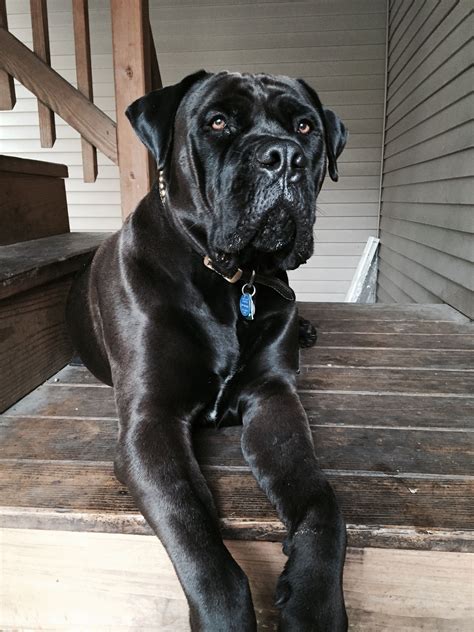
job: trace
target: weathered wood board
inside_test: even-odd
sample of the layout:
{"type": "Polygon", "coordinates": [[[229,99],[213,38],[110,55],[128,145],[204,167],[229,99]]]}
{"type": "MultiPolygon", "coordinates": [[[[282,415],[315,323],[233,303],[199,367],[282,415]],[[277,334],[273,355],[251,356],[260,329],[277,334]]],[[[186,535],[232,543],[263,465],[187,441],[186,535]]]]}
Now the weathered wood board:
{"type": "MultiPolygon", "coordinates": [[[[5,630],[52,630],[64,632],[74,629],[101,632],[111,630],[189,632],[186,601],[166,553],[156,538],[147,536],[10,529],[2,529],[0,533],[2,540],[2,574],[0,582],[0,629],[5,630]]],[[[344,581],[351,632],[418,632],[422,630],[433,632],[469,632],[472,628],[472,554],[374,549],[349,549],[346,561],[344,581]]],[[[249,577],[260,631],[276,630],[277,615],[273,606],[273,595],[277,578],[286,560],[278,543],[227,541],[228,548],[249,577]]]]}
{"type": "MultiPolygon", "coordinates": [[[[300,395],[308,414],[318,459],[333,484],[349,524],[349,540],[353,545],[464,551],[472,549],[474,520],[473,479],[474,352],[466,348],[455,350],[448,348],[472,337],[473,326],[447,306],[407,306],[404,312],[400,306],[366,306],[323,304],[302,306],[302,311],[318,323],[322,339],[330,332],[354,339],[359,336],[384,335],[384,348],[354,345],[318,346],[301,352],[300,395]],[[394,336],[423,337],[424,348],[396,346],[394,336]],[[442,338],[446,347],[439,349],[432,341],[442,338]]],[[[82,366],[68,366],[6,412],[0,423],[0,463],[3,467],[0,520],[3,525],[135,533],[150,533],[127,492],[114,478],[112,465],[118,424],[113,389],[102,385],[82,366]]],[[[242,456],[239,427],[199,430],[195,436],[195,450],[220,510],[223,530],[228,537],[244,539],[281,540],[285,532],[267,498],[261,493],[242,456]]]]}

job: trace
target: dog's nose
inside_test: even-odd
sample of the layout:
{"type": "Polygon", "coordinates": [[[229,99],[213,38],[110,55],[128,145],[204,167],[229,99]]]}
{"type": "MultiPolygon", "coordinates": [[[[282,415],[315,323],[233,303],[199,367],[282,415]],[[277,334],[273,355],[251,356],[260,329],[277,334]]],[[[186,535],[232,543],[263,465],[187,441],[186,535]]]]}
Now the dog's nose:
{"type": "Polygon", "coordinates": [[[256,158],[260,166],[265,169],[281,175],[286,172],[292,182],[300,179],[302,171],[306,166],[307,162],[305,157],[299,145],[291,141],[281,140],[277,141],[273,140],[262,143],[257,149],[256,154],[256,158]]]}

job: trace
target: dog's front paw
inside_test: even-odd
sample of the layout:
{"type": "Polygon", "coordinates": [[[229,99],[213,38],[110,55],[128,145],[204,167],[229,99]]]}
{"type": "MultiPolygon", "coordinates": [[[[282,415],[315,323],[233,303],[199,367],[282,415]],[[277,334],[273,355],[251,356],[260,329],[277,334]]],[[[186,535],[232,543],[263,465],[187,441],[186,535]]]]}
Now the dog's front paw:
{"type": "Polygon", "coordinates": [[[307,348],[311,347],[315,345],[317,340],[317,331],[310,321],[300,317],[299,320],[299,348],[307,348]]]}
{"type": "Polygon", "coordinates": [[[347,632],[348,624],[342,589],[339,581],[325,580],[320,574],[318,569],[309,567],[308,560],[300,565],[295,559],[290,557],[277,584],[275,604],[280,611],[279,632],[347,632]]]}

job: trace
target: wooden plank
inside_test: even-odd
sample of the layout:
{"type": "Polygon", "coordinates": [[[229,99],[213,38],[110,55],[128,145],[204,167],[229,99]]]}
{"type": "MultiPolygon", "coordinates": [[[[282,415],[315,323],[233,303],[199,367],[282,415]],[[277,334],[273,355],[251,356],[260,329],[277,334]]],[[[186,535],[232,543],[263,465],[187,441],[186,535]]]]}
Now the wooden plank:
{"type": "MultiPolygon", "coordinates": [[[[473,475],[473,431],[449,432],[449,428],[428,431],[415,429],[363,428],[324,426],[312,429],[316,453],[322,468],[329,470],[359,470],[389,474],[407,472],[411,473],[453,475],[473,475]]],[[[1,437],[0,458],[22,460],[112,462],[114,458],[118,429],[116,420],[78,418],[57,420],[49,418],[4,416],[0,420],[0,433],[1,437]]],[[[218,429],[209,429],[196,431],[194,443],[200,464],[205,466],[246,467],[241,448],[241,427],[230,427],[218,429]]]]}
{"type": "Polygon", "coordinates": [[[317,329],[327,333],[340,333],[344,332],[361,333],[393,333],[451,335],[474,335],[474,325],[461,323],[430,321],[432,322],[414,321],[371,321],[361,318],[334,318],[329,320],[324,318],[319,318],[316,313],[310,320],[317,329]]]}
{"type": "Polygon", "coordinates": [[[68,167],[65,165],[54,163],[27,159],[11,156],[0,155],[0,171],[25,174],[63,178],[68,178],[68,167]]]}
{"type": "Polygon", "coordinates": [[[2,332],[0,343],[0,413],[65,365],[72,357],[72,347],[66,329],[64,318],[66,299],[73,278],[69,277],[6,299],[0,302],[0,328],[2,332]]]}
{"type": "Polygon", "coordinates": [[[147,0],[137,0],[131,5],[123,0],[111,0],[113,53],[114,63],[114,75],[117,121],[117,134],[120,175],[122,215],[123,219],[134,210],[138,203],[150,190],[154,169],[151,157],[146,148],[136,136],[125,114],[126,107],[151,90],[150,44],[150,31],[147,0]]]}
{"type": "MultiPolygon", "coordinates": [[[[474,352],[460,354],[468,366],[468,370],[462,371],[457,367],[446,370],[442,367],[437,369],[422,367],[420,371],[413,367],[395,367],[371,366],[367,368],[337,366],[337,352],[333,355],[333,349],[325,354],[332,361],[327,365],[306,364],[307,360],[303,358],[300,364],[300,374],[298,378],[298,386],[300,390],[326,390],[353,391],[366,390],[369,385],[372,392],[398,392],[432,394],[463,394],[474,397],[474,352]]],[[[102,385],[83,367],[74,367],[68,366],[48,382],[59,387],[65,385],[102,385]]]]}
{"type": "Polygon", "coordinates": [[[5,298],[60,277],[75,272],[88,262],[99,245],[108,235],[104,233],[69,233],[53,236],[30,241],[25,243],[8,245],[0,247],[0,299],[5,298]]]}
{"type": "MultiPolygon", "coordinates": [[[[89,23],[88,0],[73,0],[73,20],[76,65],[77,87],[80,92],[91,102],[93,102],[93,90],[89,23]]],[[[83,174],[84,182],[95,182],[97,177],[97,155],[96,148],[83,137],[81,135],[81,146],[83,166],[83,174]]]]}
{"type": "MultiPolygon", "coordinates": [[[[152,536],[114,535],[14,529],[4,529],[1,534],[4,550],[4,581],[1,585],[2,612],[0,624],[5,629],[91,628],[91,622],[101,622],[100,627],[127,632],[158,629],[164,632],[189,632],[189,623],[186,602],[170,561],[162,545],[152,536]]],[[[344,585],[351,631],[357,632],[420,632],[427,629],[433,632],[467,632],[471,629],[472,606],[470,596],[472,554],[402,551],[377,549],[350,549],[346,557],[344,585]]],[[[278,543],[226,541],[226,545],[249,578],[260,630],[275,630],[276,618],[273,602],[275,585],[286,560],[278,543]]]]}
{"type": "MultiPolygon", "coordinates": [[[[352,425],[367,426],[438,427],[469,428],[469,422],[474,412],[474,403],[472,399],[452,396],[425,396],[421,395],[380,392],[376,393],[369,390],[370,384],[368,379],[368,386],[362,391],[335,391],[301,392],[301,399],[309,417],[310,423],[318,425],[352,425]]],[[[117,414],[112,389],[95,385],[71,386],[58,386],[49,384],[40,386],[34,393],[20,401],[8,411],[8,415],[19,416],[42,416],[55,418],[80,417],[116,420],[117,414]]]]}
{"type": "Polygon", "coordinates": [[[339,366],[375,368],[381,367],[392,368],[421,368],[427,370],[461,370],[474,368],[474,357],[471,350],[458,351],[434,349],[434,350],[387,349],[382,352],[372,348],[353,349],[321,347],[316,346],[312,348],[301,352],[300,361],[302,366],[339,366]]]}
{"type": "MultiPolygon", "coordinates": [[[[33,47],[34,53],[49,66],[51,66],[47,6],[46,0],[30,0],[31,19],[32,27],[33,47]]],[[[54,118],[54,112],[42,101],[38,100],[38,108],[40,139],[41,147],[46,148],[53,147],[56,139],[56,134],[54,118]]]]}
{"type": "Polygon", "coordinates": [[[367,305],[361,304],[354,304],[348,305],[344,303],[330,302],[321,302],[303,303],[299,302],[298,307],[302,316],[308,318],[314,317],[329,318],[364,318],[371,321],[387,320],[398,321],[410,321],[417,320],[432,321],[450,321],[464,323],[470,323],[469,319],[447,304],[415,304],[414,302],[396,305],[385,305],[380,303],[367,305]]]}
{"type": "MultiPolygon", "coordinates": [[[[474,353],[469,350],[458,351],[436,349],[432,350],[388,349],[382,353],[372,348],[341,348],[321,347],[317,346],[300,350],[300,368],[311,367],[358,367],[368,369],[386,368],[401,369],[423,369],[429,371],[443,370],[447,371],[451,370],[460,371],[464,369],[474,370],[474,353]]],[[[69,365],[48,381],[59,385],[66,384],[100,384],[85,367],[69,365]]]]}
{"type": "Polygon", "coordinates": [[[393,392],[408,393],[417,393],[425,395],[460,395],[474,398],[474,371],[422,371],[412,370],[408,372],[402,369],[385,369],[379,368],[375,371],[368,372],[350,368],[307,368],[303,367],[298,378],[298,386],[300,390],[367,391],[388,393],[393,392]]]}
{"type": "Polygon", "coordinates": [[[86,99],[83,95],[40,59],[15,37],[3,29],[0,29],[0,46],[2,53],[0,60],[0,67],[7,71],[50,108],[116,164],[117,164],[116,128],[115,123],[97,107],[86,99]]]}
{"type": "MultiPolygon", "coordinates": [[[[352,524],[396,526],[465,530],[474,528],[473,515],[473,477],[414,474],[387,474],[378,472],[326,471],[327,476],[334,489],[347,522],[352,524]]],[[[9,460],[2,462],[2,478],[0,482],[1,505],[11,509],[24,507],[48,510],[43,517],[43,528],[48,528],[48,511],[54,510],[69,515],[68,521],[73,521],[75,512],[108,515],[111,529],[116,516],[139,513],[127,491],[115,478],[112,464],[68,461],[9,460]]],[[[226,519],[225,525],[250,521],[258,531],[258,523],[263,523],[263,536],[271,540],[271,534],[264,525],[277,522],[275,511],[247,468],[203,467],[203,472],[213,495],[220,516],[226,519]]],[[[0,524],[11,525],[14,514],[10,511],[0,517],[0,524]]],[[[36,524],[41,523],[41,513],[35,513],[36,524]]]]}
{"type": "Polygon", "coordinates": [[[474,338],[471,336],[455,335],[418,334],[374,333],[340,333],[322,332],[318,337],[318,345],[326,347],[377,347],[385,349],[391,348],[424,349],[451,349],[455,350],[474,349],[474,338]]]}
{"type": "Polygon", "coordinates": [[[69,232],[69,222],[65,186],[63,179],[40,176],[34,176],[0,171],[0,246],[69,232]]]}
{"type": "MultiPolygon", "coordinates": [[[[11,110],[14,108],[16,101],[15,89],[13,79],[13,77],[2,69],[0,69],[0,110],[11,110]]],[[[8,29],[8,21],[6,7],[6,0],[0,0],[0,28],[8,29]]]]}
{"type": "Polygon", "coordinates": [[[474,411],[474,403],[472,399],[451,397],[428,397],[413,395],[403,395],[391,393],[373,393],[368,390],[351,392],[338,392],[328,391],[300,393],[300,397],[309,419],[311,425],[341,425],[416,428],[470,428],[474,411]]]}

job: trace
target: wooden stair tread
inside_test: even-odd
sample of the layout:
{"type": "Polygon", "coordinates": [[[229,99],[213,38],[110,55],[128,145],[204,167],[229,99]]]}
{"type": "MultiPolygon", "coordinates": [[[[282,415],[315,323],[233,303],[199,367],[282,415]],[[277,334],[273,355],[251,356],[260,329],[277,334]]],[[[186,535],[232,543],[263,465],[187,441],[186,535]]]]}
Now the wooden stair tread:
{"type": "Polygon", "coordinates": [[[8,245],[0,246],[0,299],[7,297],[48,282],[76,271],[87,262],[100,244],[109,235],[105,233],[84,233],[78,232],[51,236],[8,245]]]}
{"type": "MultiPolygon", "coordinates": [[[[342,337],[344,343],[317,347],[302,351],[299,384],[302,401],[307,411],[319,460],[333,485],[349,525],[349,540],[352,545],[403,548],[435,548],[451,551],[472,550],[473,507],[472,422],[474,415],[474,352],[469,348],[474,326],[442,306],[408,306],[405,311],[399,306],[367,306],[327,304],[302,304],[301,311],[319,325],[319,341],[329,335],[342,337]],[[346,344],[363,336],[384,336],[384,348],[346,344]],[[399,336],[424,338],[420,352],[410,339],[401,348],[399,336]],[[412,330],[399,335],[395,328],[410,324],[412,330]]],[[[117,428],[117,418],[112,389],[100,384],[84,367],[68,366],[6,412],[0,419],[0,456],[3,473],[0,488],[0,525],[92,531],[143,533],[151,532],[124,487],[114,477],[112,464],[117,428]]],[[[281,540],[285,532],[269,502],[259,489],[240,453],[240,427],[199,430],[195,436],[196,453],[214,495],[221,516],[224,535],[233,538],[281,540]]]]}

